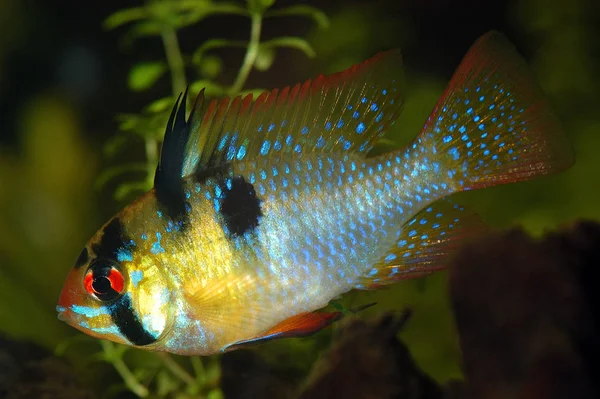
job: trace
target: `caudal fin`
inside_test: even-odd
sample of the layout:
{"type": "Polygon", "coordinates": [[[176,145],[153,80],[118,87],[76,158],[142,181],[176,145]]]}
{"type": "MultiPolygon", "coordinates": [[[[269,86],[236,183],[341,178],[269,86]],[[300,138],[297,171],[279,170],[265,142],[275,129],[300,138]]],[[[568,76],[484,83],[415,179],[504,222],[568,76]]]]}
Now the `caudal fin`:
{"type": "Polygon", "coordinates": [[[471,48],[462,61],[444,94],[434,109],[417,141],[423,155],[438,160],[440,169],[452,183],[452,188],[457,191],[466,190],[519,181],[563,170],[573,163],[572,151],[556,116],[550,108],[541,90],[535,82],[524,61],[503,35],[497,32],[490,32],[481,37],[471,48]]]}

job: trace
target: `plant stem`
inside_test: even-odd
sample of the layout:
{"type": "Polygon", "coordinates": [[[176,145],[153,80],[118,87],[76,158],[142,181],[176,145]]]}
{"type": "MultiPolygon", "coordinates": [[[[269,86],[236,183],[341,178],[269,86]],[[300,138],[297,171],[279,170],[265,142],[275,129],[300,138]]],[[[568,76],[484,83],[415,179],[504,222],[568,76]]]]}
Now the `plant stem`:
{"type": "Polygon", "coordinates": [[[242,89],[255,62],[259,49],[262,20],[262,14],[255,12],[251,14],[251,32],[250,39],[246,53],[246,54],[235,81],[228,91],[230,96],[236,96],[242,89]]]}
{"type": "Polygon", "coordinates": [[[202,385],[204,385],[206,378],[206,374],[204,366],[202,361],[199,357],[195,356],[194,356],[190,358],[190,359],[196,378],[197,381],[202,385]]]}
{"type": "Polygon", "coordinates": [[[196,383],[195,379],[182,367],[166,352],[158,352],[158,355],[162,358],[165,365],[174,375],[190,386],[195,387],[196,383]]]}
{"type": "Polygon", "coordinates": [[[158,144],[156,139],[152,138],[145,138],[145,148],[147,160],[147,181],[146,183],[149,189],[153,186],[155,169],[158,162],[158,144]]]}
{"type": "Polygon", "coordinates": [[[165,26],[161,33],[162,38],[168,65],[171,73],[172,89],[174,97],[176,97],[185,90],[186,86],[185,66],[175,29],[169,26],[165,26]]]}
{"type": "Polygon", "coordinates": [[[110,362],[120,375],[128,389],[139,397],[147,397],[149,393],[148,389],[142,384],[137,379],[129,369],[120,356],[115,354],[114,344],[106,341],[101,341],[102,347],[106,355],[106,359],[110,362]]]}

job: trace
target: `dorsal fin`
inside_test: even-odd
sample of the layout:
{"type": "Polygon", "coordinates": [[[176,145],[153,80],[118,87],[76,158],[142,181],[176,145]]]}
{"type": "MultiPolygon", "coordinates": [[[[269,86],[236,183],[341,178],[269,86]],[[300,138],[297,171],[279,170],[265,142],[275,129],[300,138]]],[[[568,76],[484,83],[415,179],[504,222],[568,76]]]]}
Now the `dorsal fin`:
{"type": "Polygon", "coordinates": [[[186,112],[187,90],[178,97],[167,123],[166,129],[161,151],[161,156],[155,172],[154,185],[158,202],[164,206],[173,219],[180,219],[184,212],[185,203],[182,185],[181,177],[186,175],[185,163],[188,157],[187,152],[190,140],[193,136],[190,124],[185,117],[186,112]]]}
{"type": "MultiPolygon", "coordinates": [[[[401,54],[397,49],[381,53],[362,63],[328,77],[321,76],[294,86],[262,93],[253,101],[252,95],[206,101],[202,90],[198,97],[188,121],[184,121],[185,101],[181,104],[178,112],[174,109],[167,131],[161,157],[161,164],[169,166],[169,161],[179,157],[180,177],[244,159],[288,153],[297,154],[313,151],[330,152],[357,152],[366,153],[397,117],[402,107],[403,102],[401,54]],[[184,155],[179,152],[182,141],[185,145],[184,155]],[[178,129],[181,119],[183,128],[178,129]]],[[[157,176],[157,182],[167,178],[173,178],[178,168],[171,168],[157,176]]]]}

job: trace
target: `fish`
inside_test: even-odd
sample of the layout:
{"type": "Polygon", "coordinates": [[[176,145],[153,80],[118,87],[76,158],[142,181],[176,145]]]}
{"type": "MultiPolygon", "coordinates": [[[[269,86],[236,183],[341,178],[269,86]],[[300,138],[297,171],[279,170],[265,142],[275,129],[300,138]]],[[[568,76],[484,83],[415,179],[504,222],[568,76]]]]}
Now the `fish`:
{"type": "Polygon", "coordinates": [[[307,336],[334,323],[343,312],[322,310],[333,300],[350,290],[371,290],[441,270],[459,246],[487,229],[479,217],[447,198],[454,193],[521,181],[565,170],[574,162],[573,152],[559,121],[517,50],[501,33],[492,31],[479,38],[467,52],[421,131],[407,147],[369,156],[370,150],[396,121],[404,105],[405,83],[400,50],[385,51],[347,70],[260,94],[210,100],[200,91],[187,115],[187,91],[178,97],[167,124],[153,188],[116,214],[91,237],[68,274],[57,305],[59,319],[91,336],[147,350],[202,356],[216,354],[281,338],[307,336]]]}

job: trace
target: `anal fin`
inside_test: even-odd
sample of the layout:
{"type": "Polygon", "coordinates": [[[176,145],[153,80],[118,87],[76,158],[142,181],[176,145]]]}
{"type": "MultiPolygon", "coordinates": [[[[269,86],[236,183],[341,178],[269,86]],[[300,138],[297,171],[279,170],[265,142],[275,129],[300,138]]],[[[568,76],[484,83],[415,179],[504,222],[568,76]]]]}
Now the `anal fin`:
{"type": "Polygon", "coordinates": [[[221,351],[224,352],[258,344],[275,339],[293,337],[300,337],[309,335],[323,329],[342,317],[343,312],[309,312],[296,315],[284,320],[260,335],[250,339],[238,341],[222,348],[221,351]]]}
{"type": "Polygon", "coordinates": [[[465,210],[459,205],[446,200],[439,200],[417,214],[403,226],[399,234],[397,243],[373,266],[355,288],[362,289],[376,289],[403,279],[419,277],[443,269],[449,258],[460,246],[464,242],[479,235],[487,229],[478,216],[465,210]]]}

